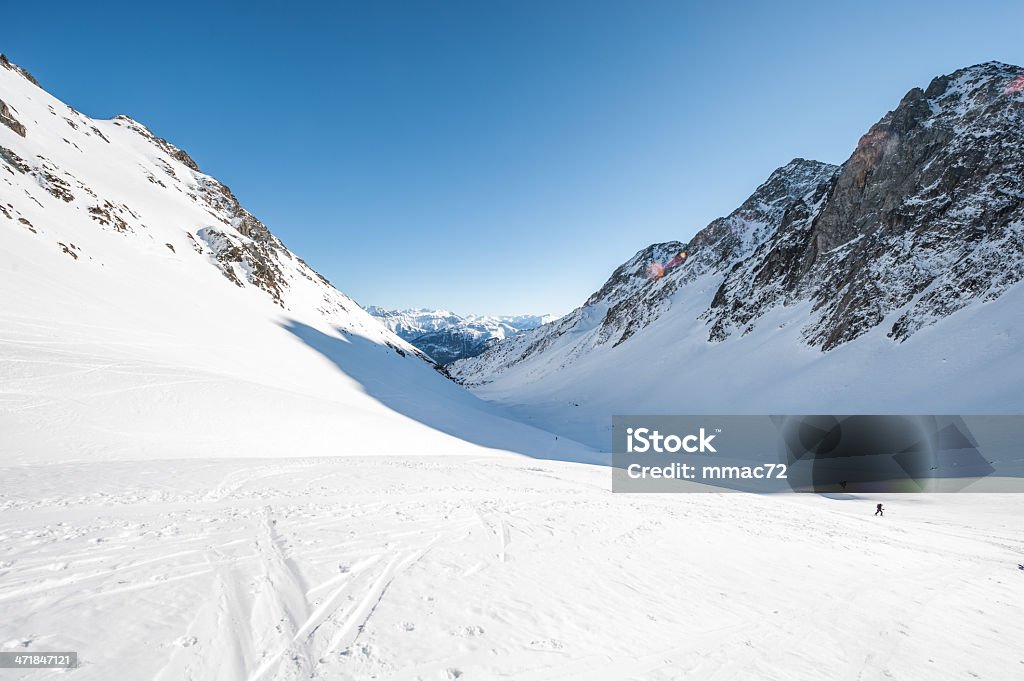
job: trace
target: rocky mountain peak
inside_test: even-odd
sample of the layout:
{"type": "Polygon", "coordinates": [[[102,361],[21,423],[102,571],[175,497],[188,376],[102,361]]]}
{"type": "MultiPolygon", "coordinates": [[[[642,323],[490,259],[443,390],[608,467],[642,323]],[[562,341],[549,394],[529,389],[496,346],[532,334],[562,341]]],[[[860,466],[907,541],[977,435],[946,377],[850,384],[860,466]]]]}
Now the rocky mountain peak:
{"type": "Polygon", "coordinates": [[[289,250],[263,223],[244,208],[228,186],[201,172],[189,154],[124,114],[109,120],[92,119],[41,90],[25,71],[3,57],[0,68],[0,226],[52,246],[83,267],[112,267],[109,254],[125,252],[127,260],[157,256],[190,267],[197,263],[204,277],[212,265],[238,289],[258,289],[275,303],[281,313],[307,312],[340,328],[354,329],[405,356],[426,357],[385,328],[289,250]],[[104,233],[117,235],[112,243],[102,242],[104,233]]]}
{"type": "Polygon", "coordinates": [[[896,343],[970,305],[992,302],[1024,278],[1024,68],[992,61],[960,70],[913,89],[861,137],[847,161],[839,166],[798,158],[773,172],[735,211],[710,223],[686,243],[655,244],[633,255],[582,307],[560,320],[490,348],[482,356],[454,364],[452,374],[469,383],[482,383],[516,365],[541,366],[548,348],[558,347],[559,368],[609,343],[614,349],[646,328],[678,314],[697,315],[687,329],[717,343],[754,332],[773,309],[807,304],[799,335],[806,344],[826,352],[880,327],[896,343]],[[678,249],[687,251],[685,263],[654,279],[644,277],[645,267],[678,249]]]}
{"type": "Polygon", "coordinates": [[[13,71],[19,74],[35,86],[39,87],[39,84],[37,80],[30,72],[14,63],[10,61],[5,54],[0,53],[0,67],[13,71]]]}
{"type": "Polygon", "coordinates": [[[152,142],[174,159],[182,163],[192,170],[199,171],[199,166],[188,153],[163,138],[159,137],[150,131],[148,127],[141,123],[124,114],[118,114],[113,120],[115,124],[123,126],[136,132],[152,142]]]}
{"type": "Polygon", "coordinates": [[[889,336],[898,340],[977,299],[992,300],[1024,276],[1022,240],[1024,161],[1021,145],[1024,128],[1024,69],[991,61],[934,79],[927,89],[914,88],[861,138],[818,209],[790,214],[765,248],[727,277],[705,318],[711,325],[711,340],[723,340],[737,332],[749,333],[755,320],[776,305],[810,299],[816,317],[804,328],[807,342],[827,350],[860,336],[902,308],[899,317],[890,321],[889,336]]]}

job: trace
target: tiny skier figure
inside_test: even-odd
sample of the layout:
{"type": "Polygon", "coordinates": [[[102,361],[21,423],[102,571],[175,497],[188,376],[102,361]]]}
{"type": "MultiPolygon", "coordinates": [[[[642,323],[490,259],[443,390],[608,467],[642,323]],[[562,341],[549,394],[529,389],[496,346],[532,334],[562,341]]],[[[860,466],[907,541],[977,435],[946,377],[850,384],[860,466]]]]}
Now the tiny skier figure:
{"type": "Polygon", "coordinates": [[[879,503],[876,507],[876,511],[874,515],[877,516],[884,516],[883,504],[879,503]]]}

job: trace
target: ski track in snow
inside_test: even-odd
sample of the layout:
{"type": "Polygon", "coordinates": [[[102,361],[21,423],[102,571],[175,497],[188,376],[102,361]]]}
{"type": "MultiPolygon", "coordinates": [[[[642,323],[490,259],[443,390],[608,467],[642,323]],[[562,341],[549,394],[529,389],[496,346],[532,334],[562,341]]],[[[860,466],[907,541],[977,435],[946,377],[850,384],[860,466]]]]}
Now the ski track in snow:
{"type": "MultiPolygon", "coordinates": [[[[518,681],[792,679],[1009,679],[1024,671],[1019,605],[1024,597],[1024,575],[1015,567],[1024,555],[1024,541],[1017,527],[1024,496],[964,494],[883,497],[889,511],[884,519],[872,517],[874,498],[838,500],[812,496],[761,497],[738,494],[612,495],[607,468],[517,458],[456,456],[424,458],[259,459],[84,463],[7,466],[0,476],[4,513],[0,518],[0,648],[7,650],[77,650],[82,663],[73,678],[252,681],[314,679],[514,679],[518,681]]],[[[66,672],[0,670],[0,679],[55,679],[66,672]]]]}

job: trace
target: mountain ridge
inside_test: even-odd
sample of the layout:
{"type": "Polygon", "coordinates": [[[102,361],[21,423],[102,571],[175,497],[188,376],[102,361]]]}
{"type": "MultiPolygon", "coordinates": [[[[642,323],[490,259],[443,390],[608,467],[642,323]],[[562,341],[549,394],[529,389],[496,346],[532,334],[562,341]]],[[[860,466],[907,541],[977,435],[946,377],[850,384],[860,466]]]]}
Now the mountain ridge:
{"type": "Polygon", "coordinates": [[[738,409],[761,413],[876,413],[873,409],[901,411],[911,404],[945,413],[1024,408],[1018,395],[1024,368],[1012,358],[1021,346],[1021,315],[1012,313],[1024,278],[1024,68],[990,61],[933,79],[926,88],[914,88],[860,138],[849,159],[839,167],[798,158],[776,170],[738,209],[704,227],[690,241],[653,244],[637,252],[579,307],[559,320],[493,345],[480,355],[448,366],[453,377],[488,399],[508,404],[553,429],[576,423],[568,432],[597,445],[613,413],[733,413],[738,409]],[[703,391],[673,390],[675,372],[686,374],[703,391]],[[657,276],[647,274],[653,264],[657,273],[677,251],[686,251],[686,260],[657,276]],[[742,368],[744,379],[722,377],[742,368]],[[889,392],[880,394],[871,383],[885,384],[889,392]]]}
{"type": "MultiPolygon", "coordinates": [[[[674,241],[653,244],[639,251],[614,271],[607,281],[580,306],[566,316],[509,340],[495,343],[480,356],[482,361],[500,357],[500,368],[512,367],[550,346],[560,336],[571,331],[578,333],[596,330],[594,345],[618,346],[659,317],[678,290],[705,274],[726,272],[740,260],[754,251],[781,222],[792,204],[817,188],[837,172],[839,167],[821,162],[796,158],[773,172],[740,206],[725,217],[716,218],[686,243],[674,241]],[[649,264],[668,261],[675,253],[696,247],[690,251],[684,264],[653,280],[647,270],[649,264]]],[[[451,368],[456,379],[471,385],[484,380],[472,362],[457,362],[451,368]]]]}
{"type": "Polygon", "coordinates": [[[494,342],[536,327],[555,319],[554,315],[460,315],[450,311],[425,308],[413,308],[401,310],[391,310],[376,306],[366,306],[366,310],[379,319],[392,331],[442,365],[446,365],[459,359],[478,355],[494,342]]]}
{"type": "Polygon", "coordinates": [[[1008,89],[1024,70],[997,62],[988,62],[933,79],[926,90],[912,88],[896,107],[867,131],[838,175],[819,211],[809,207],[807,215],[794,215],[781,227],[773,247],[729,276],[707,315],[713,341],[744,331],[768,307],[810,297],[819,316],[806,330],[806,342],[827,351],[884,321],[887,315],[909,305],[892,324],[888,335],[898,341],[979,297],[991,300],[1024,277],[1024,260],[1013,256],[1024,248],[1024,207],[1024,160],[1020,152],[1020,132],[1024,123],[1024,98],[1008,89]],[[845,291],[838,300],[831,298],[836,288],[845,291]],[[856,250],[842,251],[858,239],[856,250]]]}
{"type": "Polygon", "coordinates": [[[4,433],[3,462],[243,456],[257,457],[466,453],[476,455],[503,450],[564,458],[587,457],[588,449],[509,418],[503,409],[484,403],[447,379],[439,365],[388,329],[294,254],[218,180],[202,172],[192,156],[125,115],[106,120],[91,119],[46,92],[8,60],[0,61],[0,99],[5,118],[0,123],[0,270],[4,277],[0,324],[5,329],[0,358],[0,428],[4,433]]]}

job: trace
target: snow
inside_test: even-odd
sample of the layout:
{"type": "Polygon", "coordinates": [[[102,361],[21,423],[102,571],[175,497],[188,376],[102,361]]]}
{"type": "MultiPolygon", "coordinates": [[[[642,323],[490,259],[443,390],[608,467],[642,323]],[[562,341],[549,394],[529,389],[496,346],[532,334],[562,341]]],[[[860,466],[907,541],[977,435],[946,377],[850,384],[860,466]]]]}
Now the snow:
{"type": "Polygon", "coordinates": [[[368,306],[367,311],[379,319],[391,330],[408,340],[430,333],[440,331],[454,331],[477,340],[502,339],[553,321],[558,317],[550,315],[462,315],[446,310],[437,310],[422,308],[399,310],[390,310],[376,306],[368,306]]]}
{"type": "Polygon", "coordinates": [[[556,319],[553,315],[469,315],[463,316],[447,310],[416,309],[390,310],[375,306],[368,306],[366,310],[392,331],[443,366],[458,359],[479,354],[492,342],[508,338],[556,319]]]}
{"type": "MultiPolygon", "coordinates": [[[[563,319],[491,346],[485,353],[449,365],[450,372],[478,395],[543,428],[607,451],[613,414],[1015,414],[1024,412],[1024,285],[1020,243],[1024,228],[1008,191],[1022,180],[1014,158],[1001,152],[1019,145],[1020,107],[1008,106],[1004,89],[1020,75],[1020,68],[993,62],[958,71],[946,88],[941,80],[928,90],[941,93],[929,100],[934,117],[951,136],[941,156],[946,163],[975,165],[973,179],[935,196],[940,179],[898,189],[903,207],[931,205],[936,209],[874,241],[873,225],[828,247],[806,274],[807,259],[778,268],[794,255],[801,229],[809,229],[830,194],[821,187],[839,168],[798,160],[778,170],[730,217],[714,221],[691,241],[687,262],[652,284],[639,275],[647,263],[663,261],[655,244],[628,259],[590,299],[563,319]],[[955,121],[969,121],[971,133],[987,136],[994,125],[1003,140],[972,147],[970,135],[952,135],[955,121]],[[808,204],[806,215],[783,228],[781,218],[795,195],[808,204]],[[871,253],[853,272],[846,271],[848,256],[871,253]],[[723,229],[737,239],[733,249],[723,248],[723,229]],[[995,166],[973,160],[990,155],[1005,162],[995,166]],[[834,348],[828,337],[843,339],[834,348]],[[989,224],[976,224],[984,213],[989,224]]],[[[875,126],[859,143],[869,145],[889,133],[875,126]]]]}
{"type": "MultiPolygon", "coordinates": [[[[32,175],[0,163],[0,240],[0,651],[78,651],[81,665],[72,678],[243,681],[317,679],[581,679],[1007,679],[1020,675],[1024,546],[1018,528],[1024,497],[989,495],[886,497],[887,517],[872,518],[875,497],[756,496],[739,494],[613,495],[603,455],[564,436],[568,430],[603,448],[602,419],[615,408],[699,409],[721,407],[843,405],[873,398],[866,390],[842,397],[858,371],[871,375],[879,409],[901,405],[905,359],[886,354],[884,336],[848,349],[849,374],[815,374],[815,350],[799,358],[780,353],[774,338],[799,333],[781,309],[762,327],[780,329],[723,342],[735,375],[706,368],[707,348],[681,332],[687,315],[674,313],[619,349],[572,356],[573,345],[556,347],[574,383],[545,392],[519,381],[530,366],[487,388],[496,396],[509,389],[551,403],[544,411],[513,405],[526,425],[447,380],[409,346],[284,249],[272,255],[284,284],[280,306],[259,283],[259,272],[247,258],[229,264],[239,283],[228,280],[217,257],[251,243],[242,221],[202,199],[213,180],[189,168],[127,118],[92,122],[0,65],[0,96],[28,129],[25,139],[0,126],[0,143],[38,170],[44,162],[70,186],[71,202],[52,194],[32,175]],[[90,219],[89,209],[104,203],[127,225],[123,232],[90,219]],[[747,391],[749,373],[766,363],[765,384],[747,391]],[[810,378],[782,380],[789,370],[810,378]]],[[[1019,318],[1004,312],[1023,303],[1019,289],[922,330],[906,343],[922,351],[918,366],[937,361],[944,343],[986,339],[964,366],[938,366],[924,410],[963,403],[1018,409],[1020,395],[985,388],[1020,383],[1019,318]]],[[[699,281],[672,300],[673,311],[701,309],[715,288],[699,281]]],[[[3,669],[0,679],[64,679],[64,671],[3,669]]]]}
{"type": "MultiPolygon", "coordinates": [[[[386,345],[351,330],[342,331],[309,315],[286,314],[260,292],[237,289],[205,262],[183,277],[180,260],[169,254],[116,263],[120,277],[113,279],[106,273],[116,266],[112,259],[100,266],[70,258],[28,233],[4,231],[0,267],[8,281],[0,311],[0,425],[5,435],[2,463],[104,458],[371,453],[445,453],[464,450],[467,440],[488,446],[537,448],[539,452],[558,452],[553,436],[520,426],[442,377],[426,362],[410,355],[401,357],[386,345]]],[[[76,238],[85,252],[96,252],[86,233],[76,238]]]]}
{"type": "MultiPolygon", "coordinates": [[[[1024,412],[1023,316],[1024,287],[1017,285],[995,300],[973,304],[922,329],[901,344],[884,335],[900,312],[862,337],[825,353],[802,343],[801,326],[810,314],[810,302],[775,308],[764,316],[753,332],[717,343],[706,341],[706,325],[698,318],[717,289],[706,276],[675,292],[669,310],[643,331],[619,346],[595,343],[594,333],[553,335],[550,345],[525,360],[489,375],[490,381],[473,387],[475,394],[508,408],[528,422],[607,451],[610,446],[610,418],[616,414],[756,414],[775,413],[1011,414],[1024,412]]],[[[486,356],[455,365],[457,369],[473,362],[477,370],[486,356]]]]}
{"type": "Polygon", "coordinates": [[[70,109],[14,72],[0,66],[0,94],[28,129],[25,139],[0,125],[0,144],[34,167],[38,161],[66,179],[74,198],[67,202],[40,187],[38,176],[0,165],[0,203],[12,217],[0,216],[0,267],[5,287],[0,306],[0,431],[5,435],[0,464],[81,460],[241,456],[300,456],[480,453],[482,448],[592,461],[590,449],[508,419],[501,409],[482,402],[443,377],[411,347],[282,247],[271,261],[280,271],[282,305],[255,283],[247,256],[227,265],[238,284],[225,277],[216,256],[252,241],[229,223],[237,217],[221,208],[217,181],[187,167],[127,117],[96,122],[70,109]],[[92,219],[89,208],[105,205],[127,225],[122,232],[92,219]],[[74,130],[52,111],[63,111],[79,122],[74,130]],[[166,178],[163,186],[149,181],[147,172],[166,178]]]}
{"type": "MultiPolygon", "coordinates": [[[[1016,520],[1024,509],[1021,495],[935,495],[835,498],[730,494],[612,495],[604,467],[506,457],[452,456],[202,460],[167,462],[97,462],[7,468],[0,484],[4,496],[0,641],[3,649],[77,650],[82,662],[74,678],[221,679],[629,679],[1006,679],[1020,673],[1024,577],[1016,567],[1024,551],[1016,520]],[[886,517],[872,517],[875,501],[885,501],[886,517]]],[[[57,672],[5,672],[8,678],[53,678],[57,672]]]]}

